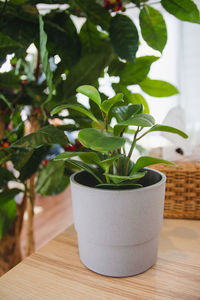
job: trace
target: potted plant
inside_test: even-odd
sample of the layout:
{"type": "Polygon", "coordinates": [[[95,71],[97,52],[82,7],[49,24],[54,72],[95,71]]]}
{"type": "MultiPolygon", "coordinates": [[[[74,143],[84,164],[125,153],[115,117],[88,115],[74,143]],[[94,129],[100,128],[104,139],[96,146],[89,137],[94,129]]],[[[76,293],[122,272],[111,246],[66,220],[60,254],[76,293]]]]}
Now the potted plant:
{"type": "Polygon", "coordinates": [[[156,131],[166,131],[188,138],[185,133],[173,127],[156,124],[152,116],[143,112],[143,105],[123,102],[123,93],[118,93],[113,97],[102,102],[98,90],[92,86],[85,85],[79,87],[77,91],[87,96],[97,104],[99,110],[103,117],[103,121],[98,121],[92,113],[82,105],[68,104],[57,107],[51,112],[52,116],[64,109],[73,109],[83,113],[93,120],[93,128],[84,128],[79,131],[78,138],[83,147],[80,151],[64,152],[55,157],[55,161],[64,160],[67,167],[71,165],[83,170],[71,175],[72,200],[73,204],[75,228],[78,236],[80,259],[88,268],[103,275],[120,277],[134,275],[143,272],[152,266],[156,262],[159,234],[162,225],[165,187],[166,178],[164,174],[146,167],[152,164],[160,163],[173,164],[161,159],[145,156],[139,157],[134,164],[131,158],[137,142],[149,133],[156,131]],[[126,133],[130,131],[130,126],[134,127],[132,135],[130,148],[128,152],[125,146],[127,141],[126,133]],[[82,160],[74,160],[73,157],[78,157],[82,160]],[[114,127],[111,121],[115,117],[114,127]]]}

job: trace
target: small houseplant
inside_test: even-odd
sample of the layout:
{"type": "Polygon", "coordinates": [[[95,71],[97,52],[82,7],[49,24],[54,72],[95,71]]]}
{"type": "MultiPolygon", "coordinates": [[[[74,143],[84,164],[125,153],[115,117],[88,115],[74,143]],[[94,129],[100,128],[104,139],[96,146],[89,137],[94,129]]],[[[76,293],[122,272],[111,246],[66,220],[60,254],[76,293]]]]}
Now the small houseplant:
{"type": "Polygon", "coordinates": [[[78,151],[67,151],[56,156],[55,160],[65,160],[66,166],[74,166],[82,169],[82,171],[76,172],[71,178],[72,196],[75,226],[78,236],[80,257],[83,263],[90,269],[103,275],[120,277],[138,274],[150,268],[155,262],[157,254],[158,239],[162,224],[165,187],[165,175],[154,170],[144,168],[152,164],[161,163],[173,164],[161,159],[145,156],[139,158],[134,164],[130,159],[137,142],[147,134],[154,131],[165,131],[177,134],[187,139],[186,133],[172,127],[156,124],[153,117],[149,114],[143,113],[143,105],[139,104],[134,105],[123,101],[123,93],[116,94],[113,98],[102,101],[99,92],[93,86],[85,85],[79,87],[77,91],[89,97],[97,106],[102,116],[103,121],[99,121],[91,112],[82,105],[74,104],[68,104],[57,107],[52,111],[52,115],[59,113],[63,109],[73,109],[79,111],[93,120],[93,128],[84,128],[79,131],[78,138],[83,147],[78,151]],[[134,126],[131,146],[127,155],[125,146],[126,140],[125,134],[130,131],[130,126],[134,126]],[[116,121],[115,125],[111,127],[113,117],[116,121]],[[73,157],[79,157],[79,160],[74,160],[73,157]]]}

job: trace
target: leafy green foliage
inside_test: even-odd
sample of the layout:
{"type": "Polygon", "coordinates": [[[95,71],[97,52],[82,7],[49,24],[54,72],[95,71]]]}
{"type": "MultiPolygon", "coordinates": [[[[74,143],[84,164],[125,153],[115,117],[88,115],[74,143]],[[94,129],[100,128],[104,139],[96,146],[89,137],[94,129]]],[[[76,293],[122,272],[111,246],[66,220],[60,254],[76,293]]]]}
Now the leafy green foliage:
{"type": "Polygon", "coordinates": [[[157,10],[152,7],[145,5],[143,9],[140,11],[140,15],[139,17],[140,21],[140,25],[143,38],[147,43],[148,45],[154,49],[159,51],[162,52],[166,44],[167,40],[167,30],[165,22],[163,17],[161,13],[157,10]]]}
{"type": "Polygon", "coordinates": [[[17,209],[15,200],[13,199],[15,198],[10,198],[8,201],[1,203],[1,194],[3,193],[0,193],[0,241],[4,235],[11,229],[16,218],[17,209]]]}
{"type": "Polygon", "coordinates": [[[186,139],[187,137],[188,139],[188,135],[186,134],[182,131],[176,128],[169,126],[157,124],[153,126],[149,131],[150,132],[157,131],[161,131],[177,134],[186,139]]]}
{"type": "Polygon", "coordinates": [[[113,46],[116,53],[120,58],[125,59],[129,61],[134,62],[135,56],[138,49],[139,39],[137,29],[134,23],[127,16],[119,14],[118,14],[114,17],[113,17],[110,23],[110,30],[109,28],[110,38],[113,46]]]}
{"type": "Polygon", "coordinates": [[[161,0],[161,3],[164,8],[171,14],[175,16],[177,18],[183,21],[186,21],[194,23],[200,23],[200,18],[199,11],[197,7],[193,1],[189,0],[172,0],[174,1],[166,0],[161,0]]]}
{"type": "Polygon", "coordinates": [[[102,152],[107,151],[115,150],[123,146],[125,142],[125,139],[118,137],[114,137],[104,132],[94,128],[85,128],[87,129],[82,129],[79,133],[78,137],[80,141],[84,146],[93,150],[102,152]]]}
{"type": "Polygon", "coordinates": [[[0,189],[1,189],[11,180],[15,180],[15,177],[12,172],[8,171],[7,169],[3,168],[0,166],[0,189]]]}
{"type": "Polygon", "coordinates": [[[146,93],[151,96],[158,97],[168,97],[177,94],[178,92],[177,88],[175,87],[171,84],[165,81],[157,80],[151,80],[150,78],[146,78],[145,80],[139,83],[140,86],[142,90],[146,93]]]}
{"type": "Polygon", "coordinates": [[[136,162],[132,171],[130,175],[131,175],[147,166],[155,164],[163,163],[171,165],[174,165],[174,163],[169,162],[169,161],[158,158],[151,157],[147,156],[143,156],[139,158],[136,162]]]}
{"type": "MultiPolygon", "coordinates": [[[[119,125],[125,125],[129,126],[129,125],[133,126],[150,127],[154,125],[155,121],[154,119],[151,115],[147,114],[139,114],[137,115],[136,115],[124,121],[120,122],[119,125]]],[[[118,125],[118,124],[116,125],[117,127],[118,125]]]]}
{"type": "Polygon", "coordinates": [[[123,95],[124,94],[120,93],[118,94],[113,97],[109,99],[104,101],[101,106],[102,111],[108,115],[108,114],[110,110],[116,103],[124,101],[123,100],[123,95]]]}
{"type": "Polygon", "coordinates": [[[30,148],[38,148],[44,145],[49,145],[58,144],[65,145],[69,142],[66,136],[62,131],[51,125],[49,125],[39,129],[38,131],[30,134],[20,139],[12,145],[13,147],[30,148]]]}
{"type": "Polygon", "coordinates": [[[76,91],[85,95],[86,96],[87,96],[93,101],[100,107],[101,105],[101,99],[100,95],[98,91],[95,87],[87,85],[85,85],[78,87],[76,90],[76,91]]]}

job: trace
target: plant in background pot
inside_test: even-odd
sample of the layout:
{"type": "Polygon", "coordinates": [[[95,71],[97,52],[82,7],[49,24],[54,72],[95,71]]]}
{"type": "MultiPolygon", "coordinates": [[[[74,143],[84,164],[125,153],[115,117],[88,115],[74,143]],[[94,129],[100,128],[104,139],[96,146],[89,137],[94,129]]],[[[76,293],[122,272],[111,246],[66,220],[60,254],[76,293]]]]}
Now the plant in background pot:
{"type": "Polygon", "coordinates": [[[99,121],[85,106],[76,104],[68,104],[57,107],[52,111],[52,115],[59,113],[62,109],[75,109],[93,120],[93,128],[85,128],[80,130],[78,136],[80,142],[83,146],[80,151],[64,152],[56,156],[55,160],[64,160],[66,165],[82,169],[71,176],[71,184],[75,227],[78,234],[79,251],[81,260],[88,268],[103,275],[120,277],[133,275],[143,272],[152,266],[156,262],[159,233],[162,225],[166,175],[146,167],[152,164],[161,163],[173,164],[161,159],[145,156],[141,157],[133,164],[131,158],[137,142],[146,135],[155,131],[165,131],[177,134],[187,139],[185,133],[173,127],[156,124],[152,116],[143,112],[143,105],[124,102],[123,94],[119,93],[113,97],[102,102],[100,95],[96,88],[88,85],[78,87],[77,91],[89,97],[97,105],[104,121],[99,121]],[[127,155],[126,138],[126,133],[130,132],[129,126],[133,126],[131,144],[127,155]],[[79,157],[79,160],[74,160],[73,157],[79,157]]]}

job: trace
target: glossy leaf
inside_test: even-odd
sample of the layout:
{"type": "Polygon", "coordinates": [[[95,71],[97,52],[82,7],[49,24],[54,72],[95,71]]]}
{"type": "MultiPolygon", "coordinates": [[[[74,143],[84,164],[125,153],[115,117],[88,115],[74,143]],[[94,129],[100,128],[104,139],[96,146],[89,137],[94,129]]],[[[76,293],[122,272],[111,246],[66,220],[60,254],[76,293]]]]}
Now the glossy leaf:
{"type": "Polygon", "coordinates": [[[133,104],[142,104],[144,108],[143,111],[145,113],[149,114],[150,112],[148,104],[144,97],[140,94],[136,93],[132,93],[126,97],[127,101],[133,104]]]}
{"type": "Polygon", "coordinates": [[[154,49],[159,51],[162,53],[167,41],[167,30],[165,22],[163,17],[161,13],[157,10],[152,7],[145,5],[143,9],[140,11],[140,15],[139,15],[141,31],[143,38],[147,43],[148,45],[154,49]]]}
{"type": "Polygon", "coordinates": [[[110,30],[109,30],[111,42],[116,53],[120,58],[125,59],[128,61],[134,62],[136,53],[138,49],[139,41],[139,39],[137,29],[135,25],[130,18],[126,16],[121,14],[117,14],[116,16],[111,19],[110,26],[110,30]]]}
{"type": "Polygon", "coordinates": [[[90,163],[99,163],[100,161],[99,156],[94,152],[64,152],[58,155],[53,159],[56,161],[61,160],[65,160],[70,158],[73,157],[80,157],[81,159],[85,159],[90,163]]]}
{"type": "Polygon", "coordinates": [[[121,122],[126,120],[135,115],[142,112],[142,106],[140,104],[136,104],[134,105],[130,105],[114,107],[112,110],[114,118],[115,117],[117,121],[117,122],[121,122]]]}
{"type": "Polygon", "coordinates": [[[94,128],[85,128],[87,129],[82,129],[79,133],[78,137],[83,146],[84,146],[93,150],[102,152],[107,151],[115,150],[120,148],[124,145],[125,141],[125,139],[118,137],[114,137],[106,133],[94,128]]]}
{"type": "Polygon", "coordinates": [[[77,92],[82,94],[88,97],[93,101],[100,107],[101,105],[101,99],[100,95],[98,91],[95,87],[88,85],[83,85],[79,87],[76,90],[77,92]]]}
{"type": "Polygon", "coordinates": [[[123,67],[122,71],[117,75],[120,76],[120,83],[125,85],[129,85],[136,84],[144,80],[147,76],[150,70],[151,64],[159,59],[159,57],[153,56],[142,56],[144,57],[140,57],[136,58],[134,64],[129,62],[125,64],[124,69],[123,67]]]}
{"type": "Polygon", "coordinates": [[[106,170],[110,168],[116,160],[120,159],[123,155],[119,154],[119,155],[114,156],[107,159],[103,160],[98,163],[102,168],[102,169],[106,170]]]}
{"type": "Polygon", "coordinates": [[[176,87],[169,83],[165,81],[157,80],[151,80],[150,78],[146,78],[145,80],[139,83],[140,86],[142,90],[146,93],[151,96],[158,97],[168,97],[176,94],[179,93],[176,87]]]}
{"type": "MultiPolygon", "coordinates": [[[[59,186],[62,181],[64,174],[65,167],[64,162],[60,161],[49,161],[47,165],[39,172],[39,176],[38,176],[35,188],[36,188],[36,192],[37,192],[42,195],[51,195],[55,193],[55,191],[59,186]]],[[[67,178],[66,180],[66,184],[68,184],[67,178]]]]}
{"type": "Polygon", "coordinates": [[[12,172],[11,172],[5,168],[4,168],[0,166],[0,189],[2,189],[10,180],[14,180],[16,179],[12,172]]]}
{"type": "Polygon", "coordinates": [[[67,162],[69,162],[76,167],[77,167],[84,170],[90,174],[95,178],[96,178],[98,182],[103,183],[102,178],[102,176],[99,170],[81,161],[78,161],[69,159],[67,162]]]}
{"type": "Polygon", "coordinates": [[[115,190],[119,190],[132,189],[141,188],[142,186],[143,185],[137,184],[135,184],[131,183],[133,184],[129,183],[131,184],[125,183],[126,184],[120,183],[122,184],[99,184],[94,187],[102,189],[115,190]]]}
{"type": "Polygon", "coordinates": [[[98,51],[99,47],[102,47],[103,40],[102,39],[101,34],[98,30],[97,27],[88,20],[82,25],[80,32],[81,48],[81,53],[84,54],[93,53],[97,51],[98,51]]]}
{"type": "Polygon", "coordinates": [[[64,109],[72,109],[77,111],[85,115],[91,119],[92,120],[96,122],[98,122],[98,121],[92,113],[81,105],[77,104],[64,104],[66,105],[62,105],[55,108],[51,111],[51,116],[52,116],[59,113],[60,112],[64,109]]]}
{"type": "Polygon", "coordinates": [[[43,70],[45,74],[49,90],[49,94],[47,100],[45,101],[46,103],[50,101],[52,97],[53,89],[53,74],[50,68],[49,60],[48,59],[47,42],[47,36],[44,30],[44,23],[41,15],[39,15],[40,36],[40,55],[42,63],[43,70]]]}
{"type": "Polygon", "coordinates": [[[166,160],[165,160],[158,158],[151,157],[147,156],[143,156],[139,158],[136,162],[131,173],[129,174],[132,175],[136,172],[137,172],[147,166],[155,164],[163,163],[171,165],[175,165],[175,164],[166,160]]]}
{"type": "Polygon", "coordinates": [[[119,123],[115,126],[121,125],[134,126],[146,127],[150,127],[154,125],[155,124],[155,120],[154,119],[151,115],[147,114],[138,114],[140,115],[136,115],[129,119],[119,123]]]}
{"type": "Polygon", "coordinates": [[[130,181],[135,180],[137,180],[145,176],[146,172],[133,172],[135,173],[128,176],[124,176],[109,174],[103,174],[105,175],[111,179],[112,179],[114,183],[121,183],[119,182],[130,180],[130,181]]]}
{"type": "Polygon", "coordinates": [[[117,94],[113,97],[109,99],[104,101],[101,106],[101,109],[107,114],[108,114],[110,110],[116,103],[124,101],[123,100],[123,95],[124,94],[120,93],[118,94],[117,94]]]}
{"type": "Polygon", "coordinates": [[[189,0],[172,0],[174,1],[168,0],[161,0],[161,3],[164,8],[171,14],[175,16],[177,18],[183,21],[186,21],[194,23],[200,23],[200,17],[198,8],[193,1],[189,0]]]}
{"type": "Polygon", "coordinates": [[[3,193],[0,193],[0,241],[4,235],[9,232],[10,228],[11,229],[16,218],[17,210],[16,202],[15,202],[14,198],[11,198],[7,201],[3,203],[1,201],[1,194],[3,193]]]}
{"type": "Polygon", "coordinates": [[[12,144],[12,147],[34,148],[38,148],[44,145],[51,145],[56,144],[65,145],[69,142],[66,136],[62,131],[51,125],[47,125],[47,126],[41,128],[37,131],[26,136],[20,139],[16,142],[12,144]]]}
{"type": "Polygon", "coordinates": [[[172,133],[177,134],[186,139],[187,137],[188,139],[188,135],[186,134],[182,131],[176,128],[170,126],[157,124],[153,126],[148,132],[159,131],[169,132],[172,133]]]}

